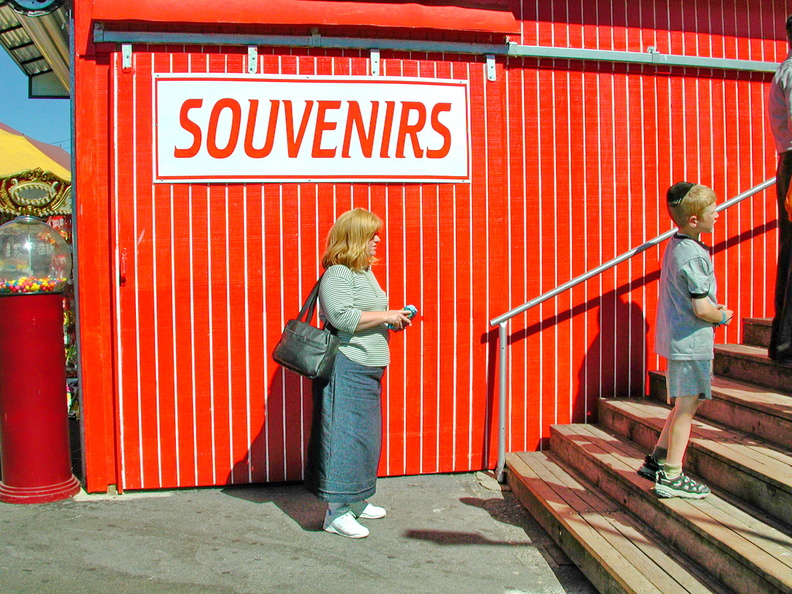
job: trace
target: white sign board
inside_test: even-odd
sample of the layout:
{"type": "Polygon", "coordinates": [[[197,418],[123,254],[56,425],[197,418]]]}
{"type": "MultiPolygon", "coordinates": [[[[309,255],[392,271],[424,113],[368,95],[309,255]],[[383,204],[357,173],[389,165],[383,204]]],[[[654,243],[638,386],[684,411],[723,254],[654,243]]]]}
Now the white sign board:
{"type": "Polygon", "coordinates": [[[281,76],[156,74],[154,82],[154,182],[401,182],[466,182],[470,180],[469,89],[467,81],[435,79],[368,77],[281,76]]]}

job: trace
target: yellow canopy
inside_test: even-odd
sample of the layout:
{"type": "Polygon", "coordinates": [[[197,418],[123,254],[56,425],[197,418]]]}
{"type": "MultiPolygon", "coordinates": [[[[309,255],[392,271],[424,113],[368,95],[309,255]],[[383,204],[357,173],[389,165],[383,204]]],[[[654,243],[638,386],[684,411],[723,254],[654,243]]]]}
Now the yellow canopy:
{"type": "MultiPolygon", "coordinates": [[[[57,162],[42,150],[43,143],[38,143],[23,135],[15,134],[0,126],[0,177],[37,168],[50,172],[67,181],[71,181],[71,174],[69,170],[57,162]]],[[[56,149],[58,147],[50,147],[56,149]]]]}

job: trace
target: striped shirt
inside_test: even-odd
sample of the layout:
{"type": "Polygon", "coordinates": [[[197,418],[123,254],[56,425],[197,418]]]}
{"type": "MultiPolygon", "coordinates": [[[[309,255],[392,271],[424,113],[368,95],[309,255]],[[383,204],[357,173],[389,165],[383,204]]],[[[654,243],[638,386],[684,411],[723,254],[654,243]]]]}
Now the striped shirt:
{"type": "Polygon", "coordinates": [[[364,311],[385,311],[389,308],[387,294],[382,290],[371,269],[364,271],[356,272],[343,265],[333,265],[327,269],[321,282],[319,294],[320,316],[335,327],[341,340],[340,351],[353,362],[369,367],[383,367],[388,365],[390,361],[388,341],[390,337],[388,328],[383,324],[365,330],[355,331],[364,311]]]}

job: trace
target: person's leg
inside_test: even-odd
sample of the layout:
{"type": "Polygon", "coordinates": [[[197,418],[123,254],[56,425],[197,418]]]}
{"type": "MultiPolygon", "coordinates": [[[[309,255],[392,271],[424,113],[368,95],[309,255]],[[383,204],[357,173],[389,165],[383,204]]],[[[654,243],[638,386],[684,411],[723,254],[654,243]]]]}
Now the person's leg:
{"type": "Polygon", "coordinates": [[[346,503],[334,503],[330,502],[332,503],[328,503],[328,508],[326,518],[326,523],[331,523],[341,516],[348,512],[350,508],[350,505],[346,503]]]}
{"type": "Polygon", "coordinates": [[[665,448],[667,449],[666,466],[678,467],[681,469],[683,459],[688,443],[692,425],[692,421],[700,402],[698,395],[692,396],[677,397],[672,411],[661,435],[661,440],[665,432],[665,448]]]}
{"type": "Polygon", "coordinates": [[[646,457],[642,465],[637,472],[641,477],[655,482],[657,473],[666,462],[667,454],[669,429],[675,415],[675,408],[672,408],[667,417],[663,428],[651,454],[646,457]]]}
{"type": "Polygon", "coordinates": [[[660,497],[679,497],[695,499],[705,498],[710,492],[708,487],[691,479],[682,472],[682,463],[689,440],[692,426],[692,421],[700,402],[699,396],[683,396],[675,398],[674,407],[664,430],[667,442],[667,457],[665,462],[656,474],[654,490],[660,497]]]}
{"type": "Polygon", "coordinates": [[[664,462],[667,455],[669,440],[670,427],[673,424],[676,413],[676,406],[673,407],[669,413],[666,420],[660,435],[657,441],[652,455],[660,462],[660,458],[659,456],[661,453],[663,459],[661,463],[664,462]]]}
{"type": "MultiPolygon", "coordinates": [[[[669,429],[673,421],[675,414],[675,408],[672,408],[667,417],[660,435],[650,455],[646,456],[642,465],[636,473],[653,482],[656,480],[657,473],[666,462],[667,454],[669,429]]],[[[668,398],[669,404],[674,400],[669,396],[668,398]]],[[[668,372],[673,374],[673,371],[668,372]]]]}
{"type": "Polygon", "coordinates": [[[775,301],[775,311],[768,354],[773,360],[789,360],[792,356],[792,225],[784,205],[792,174],[792,151],[779,155],[776,177],[777,181],[776,186],[778,209],[778,226],[779,248],[774,303],[775,301]]]}

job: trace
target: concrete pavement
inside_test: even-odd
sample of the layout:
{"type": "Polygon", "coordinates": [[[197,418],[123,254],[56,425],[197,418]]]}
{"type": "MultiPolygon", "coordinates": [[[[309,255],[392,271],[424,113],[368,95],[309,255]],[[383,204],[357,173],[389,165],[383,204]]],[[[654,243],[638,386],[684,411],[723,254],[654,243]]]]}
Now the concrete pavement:
{"type": "Polygon", "coordinates": [[[80,494],[72,500],[40,505],[0,504],[0,593],[134,592],[181,593],[323,592],[344,594],[421,592],[566,594],[590,594],[596,591],[515,499],[486,473],[381,478],[373,502],[389,509],[386,519],[364,521],[371,530],[370,537],[356,541],[321,531],[323,505],[298,485],[251,486],[152,492],[130,492],[120,496],[80,494]]]}

